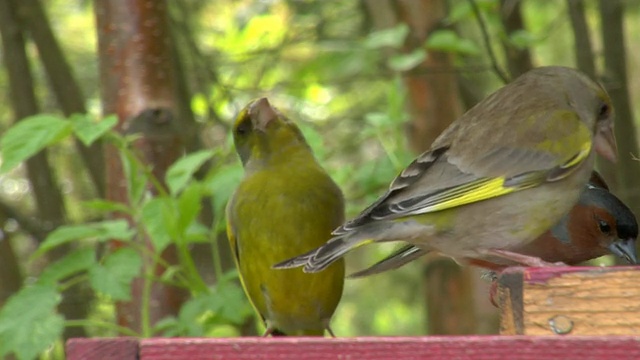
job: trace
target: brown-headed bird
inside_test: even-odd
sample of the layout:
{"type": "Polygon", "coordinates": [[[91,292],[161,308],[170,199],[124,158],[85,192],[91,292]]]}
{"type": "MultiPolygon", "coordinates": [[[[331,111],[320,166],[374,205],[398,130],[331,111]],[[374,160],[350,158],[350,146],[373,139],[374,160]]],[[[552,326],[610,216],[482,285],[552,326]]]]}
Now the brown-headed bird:
{"type": "Polygon", "coordinates": [[[353,249],[374,242],[404,241],[421,249],[449,256],[462,263],[464,259],[497,258],[529,266],[538,266],[549,264],[536,257],[522,254],[516,251],[536,239],[560,220],[577,201],[592,172],[596,152],[612,161],[616,160],[617,150],[613,133],[613,111],[609,96],[601,86],[579,71],[564,67],[541,67],[529,71],[483,100],[450,125],[434,142],[429,150],[418,157],[392,182],[388,191],[358,216],[339,227],[327,243],[316,249],[277,264],[275,268],[303,267],[305,272],[321,271],[353,249]]]}
{"type": "Polygon", "coordinates": [[[329,322],[342,294],[344,279],[344,261],[336,261],[324,272],[317,274],[305,274],[295,270],[280,271],[270,268],[274,263],[320,246],[330,238],[331,231],[344,222],[344,206],[342,192],[317,161],[298,127],[270,104],[265,97],[249,103],[239,114],[233,128],[234,143],[245,170],[244,177],[228,203],[227,210],[227,231],[230,243],[246,294],[263,320],[267,329],[264,335],[323,335],[326,329],[331,333],[329,322]]]}

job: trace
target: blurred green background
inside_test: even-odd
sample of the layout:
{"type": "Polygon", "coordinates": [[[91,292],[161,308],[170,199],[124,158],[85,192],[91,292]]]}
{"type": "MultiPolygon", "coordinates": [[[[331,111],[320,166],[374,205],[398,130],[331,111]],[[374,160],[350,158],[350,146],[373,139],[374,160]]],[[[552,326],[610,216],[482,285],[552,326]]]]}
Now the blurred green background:
{"type": "MultiPolygon", "coordinates": [[[[167,2],[168,23],[183,78],[201,146],[218,151],[211,164],[217,186],[214,195],[219,207],[232,192],[242,172],[229,136],[235,115],[250,99],[265,96],[280,110],[299,123],[319,160],[345,192],[348,217],[353,216],[383,193],[392,178],[456,116],[504,83],[500,75],[510,79],[531,66],[560,65],[583,68],[576,41],[588,34],[595,74],[608,88],[623,92],[631,108],[617,131],[625,134],[621,156],[637,155],[635,117],[640,101],[638,74],[639,55],[633,44],[640,42],[640,1],[435,0],[431,1],[373,0],[185,0],[167,2]],[[606,53],[625,48],[626,78],[621,80],[615,64],[606,58],[606,53]],[[583,14],[589,33],[578,31],[570,16],[583,14]],[[603,36],[619,40],[604,46],[603,36]],[[621,28],[622,34],[606,33],[621,28]],[[576,13],[576,3],[584,12],[576,13]],[[442,96],[452,94],[446,102],[442,96]]],[[[344,296],[331,324],[338,336],[389,335],[417,335],[434,333],[425,299],[439,288],[428,285],[425,262],[418,261],[396,271],[368,278],[346,281],[344,296]]],[[[88,115],[98,117],[102,115],[96,18],[92,2],[84,0],[50,0],[41,2],[53,32],[83,94],[88,115]]],[[[38,277],[48,261],[27,261],[40,243],[29,228],[29,220],[46,229],[33,194],[34,187],[24,165],[0,176],[1,226],[7,240],[11,242],[24,283],[38,277]]],[[[48,165],[55,174],[64,201],[66,225],[97,220],[104,214],[88,211],[81,203],[99,196],[70,140],[49,149],[48,165]]],[[[456,327],[463,333],[497,333],[496,312],[488,303],[487,284],[476,270],[464,270],[456,285],[474,311],[459,313],[466,325],[456,327]]],[[[43,63],[44,54],[30,36],[30,17],[21,18],[35,96],[42,113],[62,114],[43,63]]],[[[17,117],[11,99],[7,64],[11,55],[4,43],[0,58],[0,126],[3,131],[11,127],[17,117]]],[[[636,188],[627,162],[615,168],[601,168],[617,194],[637,212],[636,188]]],[[[348,272],[358,271],[394,249],[392,245],[363,248],[347,258],[348,272]]],[[[114,300],[99,293],[90,299],[89,320],[114,322],[114,300]]],[[[221,321],[207,325],[205,334],[231,336],[254,331],[221,321]]],[[[215,283],[209,256],[194,258],[206,283],[215,283]]],[[[115,335],[114,329],[87,326],[87,336],[115,335]]],[[[0,285],[0,307],[12,293],[0,285]]],[[[1,0],[3,6],[17,6],[17,0],[1,0]]],[[[6,283],[8,274],[0,272],[0,282],[6,283]]],[[[218,239],[224,257],[226,241],[218,239]]],[[[611,263],[612,259],[600,259],[596,263],[611,263]]],[[[218,220],[217,231],[225,230],[218,220]]]]}

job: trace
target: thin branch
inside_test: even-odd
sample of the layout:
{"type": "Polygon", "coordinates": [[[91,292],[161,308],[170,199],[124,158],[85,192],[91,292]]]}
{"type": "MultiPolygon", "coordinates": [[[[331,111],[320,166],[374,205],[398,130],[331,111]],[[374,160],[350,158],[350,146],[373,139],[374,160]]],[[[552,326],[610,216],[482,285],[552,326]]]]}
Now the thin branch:
{"type": "Polygon", "coordinates": [[[589,28],[586,18],[584,2],[580,1],[572,0],[567,0],[569,13],[574,37],[574,51],[576,58],[577,68],[589,75],[592,79],[596,79],[595,62],[593,56],[593,47],[591,44],[591,40],[589,28]]]}
{"type": "Polygon", "coordinates": [[[485,46],[494,70],[497,75],[505,84],[509,82],[509,79],[506,75],[500,68],[496,57],[491,45],[487,28],[479,8],[475,0],[468,0],[469,3],[478,21],[478,24],[481,30],[482,35],[485,46]]]}

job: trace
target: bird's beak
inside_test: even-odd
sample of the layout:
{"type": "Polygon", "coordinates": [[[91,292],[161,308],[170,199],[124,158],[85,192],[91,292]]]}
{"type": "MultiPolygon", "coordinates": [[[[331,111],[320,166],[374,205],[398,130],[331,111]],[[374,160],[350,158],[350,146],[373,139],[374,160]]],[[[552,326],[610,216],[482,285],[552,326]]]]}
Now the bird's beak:
{"type": "Polygon", "coordinates": [[[278,115],[267,99],[268,98],[260,98],[252,103],[249,108],[248,112],[254,124],[254,128],[263,132],[266,132],[266,129],[269,123],[276,119],[278,115]]]}
{"type": "Polygon", "coordinates": [[[638,264],[637,254],[636,249],[635,243],[635,239],[631,238],[629,239],[619,239],[608,246],[609,250],[614,254],[622,258],[623,258],[631,264],[638,264]]]}
{"type": "Polygon", "coordinates": [[[613,129],[613,122],[608,121],[598,125],[598,129],[594,139],[595,151],[602,156],[613,163],[617,162],[617,146],[615,137],[613,129]]]}

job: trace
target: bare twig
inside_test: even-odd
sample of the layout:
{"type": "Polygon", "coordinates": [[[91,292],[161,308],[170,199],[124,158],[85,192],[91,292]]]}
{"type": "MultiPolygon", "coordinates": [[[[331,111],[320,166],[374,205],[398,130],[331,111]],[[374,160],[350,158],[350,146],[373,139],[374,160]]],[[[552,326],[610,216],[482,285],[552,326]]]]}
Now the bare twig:
{"type": "Polygon", "coordinates": [[[43,242],[48,232],[48,230],[40,222],[31,218],[24,214],[23,214],[11,205],[0,199],[0,212],[3,212],[7,218],[13,219],[17,222],[21,229],[32,236],[38,243],[43,242]]]}
{"type": "Polygon", "coordinates": [[[509,82],[509,78],[502,70],[499,66],[497,59],[491,45],[487,28],[479,8],[475,0],[468,0],[469,3],[478,21],[478,24],[481,30],[482,35],[485,46],[494,70],[496,74],[505,84],[509,82]]]}

